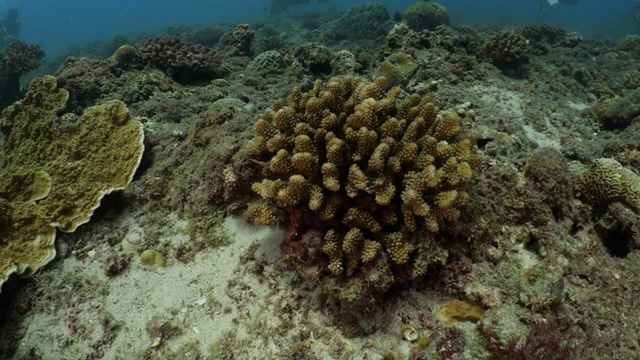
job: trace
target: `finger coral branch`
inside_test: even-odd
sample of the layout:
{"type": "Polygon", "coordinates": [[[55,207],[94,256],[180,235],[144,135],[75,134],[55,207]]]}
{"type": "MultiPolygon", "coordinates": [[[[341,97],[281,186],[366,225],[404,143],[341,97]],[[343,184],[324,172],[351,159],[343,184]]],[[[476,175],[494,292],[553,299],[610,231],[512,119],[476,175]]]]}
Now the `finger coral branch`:
{"type": "Polygon", "coordinates": [[[381,256],[392,266],[410,265],[420,257],[418,252],[428,247],[419,244],[415,232],[435,233],[448,223],[457,221],[469,197],[465,189],[479,164],[474,138],[463,130],[459,117],[454,113],[443,113],[425,97],[413,94],[400,101],[402,92],[398,87],[387,90],[385,78],[381,77],[370,83],[351,77],[333,78],[330,82],[316,81],[312,90],[304,92],[296,88],[286,97],[275,104],[272,112],[265,114],[255,125],[256,136],[249,146],[256,158],[265,161],[264,179],[252,187],[262,200],[247,209],[247,218],[259,223],[271,223],[277,220],[275,214],[279,211],[305,217],[308,227],[324,232],[322,252],[328,257],[327,268],[333,274],[339,276],[356,274],[359,267],[373,263],[381,256]]]}

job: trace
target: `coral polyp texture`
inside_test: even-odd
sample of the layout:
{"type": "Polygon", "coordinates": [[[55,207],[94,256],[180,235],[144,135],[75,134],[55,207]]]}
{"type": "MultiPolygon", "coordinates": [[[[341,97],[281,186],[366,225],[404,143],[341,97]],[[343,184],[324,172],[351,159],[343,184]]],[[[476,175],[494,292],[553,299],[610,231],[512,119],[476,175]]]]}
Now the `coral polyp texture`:
{"type": "MultiPolygon", "coordinates": [[[[326,266],[334,276],[353,275],[359,268],[380,260],[393,266],[416,266],[429,255],[419,253],[430,249],[423,242],[426,236],[413,236],[419,232],[435,235],[446,225],[457,220],[468,200],[468,194],[465,190],[481,160],[475,149],[475,137],[463,130],[459,117],[454,113],[443,113],[427,98],[415,94],[402,99],[402,90],[396,87],[385,92],[386,81],[383,76],[370,83],[351,77],[343,77],[324,82],[317,79],[312,90],[304,93],[297,87],[284,99],[279,102],[255,124],[256,135],[248,147],[255,160],[263,163],[262,180],[253,184],[253,190],[263,199],[249,206],[245,215],[250,222],[269,225],[280,224],[289,217],[289,233],[313,230],[323,235],[322,250],[327,259],[326,266]]],[[[414,274],[424,274],[425,269],[414,270],[414,274]]]]}
{"type": "Polygon", "coordinates": [[[438,25],[450,25],[450,20],[447,9],[443,6],[435,2],[429,1],[418,1],[413,5],[406,9],[402,14],[402,18],[410,28],[416,31],[429,30],[435,30],[438,25]]]}
{"type": "Polygon", "coordinates": [[[0,108],[4,108],[16,100],[21,96],[20,87],[20,78],[27,73],[38,68],[40,61],[44,56],[44,51],[41,50],[39,45],[31,45],[18,41],[14,41],[0,52],[0,91],[2,95],[0,98],[0,108]]]}
{"type": "Polygon", "coordinates": [[[206,47],[201,45],[183,41],[177,37],[165,36],[151,38],[144,40],[136,45],[145,58],[155,66],[176,81],[185,84],[201,82],[207,82],[215,78],[223,76],[226,72],[222,66],[222,62],[217,53],[206,47]]]}
{"type": "Polygon", "coordinates": [[[57,115],[58,111],[64,107],[69,95],[67,91],[57,87],[56,77],[50,76],[32,80],[24,99],[8,107],[4,112],[0,128],[6,136],[0,158],[0,227],[2,231],[0,242],[0,286],[4,283],[11,274],[30,275],[56,257],[54,243],[57,228],[65,232],[73,232],[80,225],[88,222],[104,195],[126,187],[130,183],[142,157],[144,136],[141,122],[132,118],[124,104],[119,101],[107,101],[100,105],[87,108],[81,116],[70,113],[57,115]]]}
{"type": "Polygon", "coordinates": [[[524,36],[513,30],[502,30],[497,32],[493,35],[483,44],[482,49],[483,53],[492,60],[493,63],[498,66],[507,66],[514,65],[525,60],[526,52],[528,48],[528,41],[524,36]]]}
{"type": "Polygon", "coordinates": [[[274,74],[283,73],[286,69],[288,65],[284,57],[278,52],[274,50],[270,50],[262,53],[257,56],[248,64],[247,69],[250,73],[258,75],[274,74]]]}
{"type": "Polygon", "coordinates": [[[621,165],[617,160],[609,158],[595,159],[588,169],[577,175],[576,180],[576,187],[587,199],[591,203],[597,205],[606,205],[618,201],[623,201],[637,209],[640,209],[640,178],[637,174],[621,165]]]}

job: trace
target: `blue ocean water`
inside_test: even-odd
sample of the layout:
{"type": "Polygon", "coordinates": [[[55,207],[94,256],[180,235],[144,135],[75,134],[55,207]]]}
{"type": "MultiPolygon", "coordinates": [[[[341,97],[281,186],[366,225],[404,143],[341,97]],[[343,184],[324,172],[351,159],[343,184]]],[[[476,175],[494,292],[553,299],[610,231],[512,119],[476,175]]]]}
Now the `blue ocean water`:
{"type": "MultiPolygon", "coordinates": [[[[268,19],[270,15],[268,10],[271,0],[119,0],[99,1],[77,0],[0,0],[0,18],[10,7],[18,10],[21,23],[21,39],[27,42],[40,44],[47,53],[97,40],[106,40],[117,34],[133,34],[141,32],[160,32],[172,25],[211,25],[223,22],[232,23],[268,19]]],[[[584,34],[615,38],[630,34],[640,33],[636,12],[639,0],[581,0],[575,5],[557,4],[542,17],[539,10],[539,0],[442,0],[438,2],[448,8],[453,24],[481,25],[492,24],[505,27],[539,23],[546,23],[584,34]]],[[[308,4],[290,8],[290,13],[309,11],[326,11],[332,8],[344,9],[367,1],[357,0],[330,0],[322,4],[315,0],[308,4]]],[[[417,0],[387,0],[383,2],[391,14],[403,11],[417,0]]]]}

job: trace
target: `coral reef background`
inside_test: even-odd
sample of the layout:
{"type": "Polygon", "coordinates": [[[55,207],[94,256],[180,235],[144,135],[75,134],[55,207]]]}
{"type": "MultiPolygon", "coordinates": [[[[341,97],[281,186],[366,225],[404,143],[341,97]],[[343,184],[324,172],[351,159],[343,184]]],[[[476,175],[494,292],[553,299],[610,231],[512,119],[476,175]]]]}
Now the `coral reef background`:
{"type": "Polygon", "coordinates": [[[0,120],[0,359],[120,359],[200,359],[637,359],[640,352],[637,292],[640,287],[640,146],[637,141],[640,128],[640,36],[632,35],[609,39],[551,25],[566,6],[549,15],[550,24],[516,24],[459,23],[466,10],[446,3],[410,2],[398,10],[381,3],[354,3],[348,8],[331,7],[330,1],[279,1],[284,11],[269,19],[235,23],[174,24],[162,31],[121,35],[43,56],[40,46],[24,37],[28,21],[0,54],[0,78],[11,91],[0,120]]]}
{"type": "MultiPolygon", "coordinates": [[[[95,41],[104,41],[119,33],[128,36],[142,32],[159,32],[170,26],[181,24],[200,26],[223,23],[247,22],[268,20],[271,16],[270,6],[274,3],[283,3],[287,10],[276,15],[282,17],[310,12],[344,11],[356,5],[364,3],[383,3],[390,14],[401,13],[418,1],[413,0],[373,1],[351,0],[330,1],[307,0],[237,0],[232,3],[206,0],[190,0],[188,5],[179,5],[169,0],[160,0],[152,3],[118,0],[88,4],[81,0],[69,0],[63,4],[52,2],[39,3],[35,6],[28,2],[6,0],[6,7],[17,9],[22,27],[21,37],[24,41],[42,44],[46,52],[56,52],[69,47],[95,41]]],[[[495,0],[473,1],[442,0],[438,2],[447,8],[452,21],[456,24],[480,25],[485,24],[495,24],[503,27],[545,23],[566,28],[586,35],[618,37],[637,31],[632,0],[612,3],[604,1],[583,0],[572,6],[558,5],[541,18],[538,0],[523,1],[495,0]]],[[[0,2],[0,14],[7,10],[0,2]]]]}

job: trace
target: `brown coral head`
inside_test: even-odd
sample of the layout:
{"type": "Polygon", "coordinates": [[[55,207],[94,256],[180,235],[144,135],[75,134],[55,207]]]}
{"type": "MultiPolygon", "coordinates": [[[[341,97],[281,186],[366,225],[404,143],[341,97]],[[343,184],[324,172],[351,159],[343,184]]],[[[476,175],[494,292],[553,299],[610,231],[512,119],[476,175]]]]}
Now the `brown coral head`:
{"type": "Polygon", "coordinates": [[[247,217],[256,223],[271,224],[278,220],[276,213],[299,214],[289,224],[301,234],[309,230],[316,230],[324,234],[322,250],[328,257],[328,268],[334,275],[355,274],[360,267],[381,256],[390,259],[391,266],[411,266],[423,247],[412,234],[422,231],[436,233],[457,220],[468,199],[466,188],[480,162],[473,136],[463,130],[459,117],[454,113],[443,113],[427,98],[414,94],[401,101],[401,90],[395,87],[386,92],[386,79],[381,77],[370,83],[353,77],[339,77],[326,82],[317,80],[312,90],[303,93],[298,87],[274,105],[273,112],[266,113],[255,125],[256,135],[248,147],[255,159],[263,162],[262,176],[252,189],[263,199],[247,209],[247,217]]]}
{"type": "Polygon", "coordinates": [[[482,49],[483,53],[493,61],[493,63],[499,66],[512,66],[525,60],[525,55],[528,48],[528,40],[521,34],[513,30],[503,30],[497,32],[493,35],[483,44],[482,49]]]}

